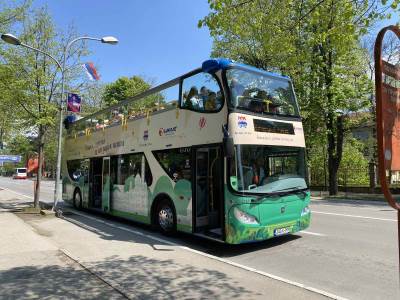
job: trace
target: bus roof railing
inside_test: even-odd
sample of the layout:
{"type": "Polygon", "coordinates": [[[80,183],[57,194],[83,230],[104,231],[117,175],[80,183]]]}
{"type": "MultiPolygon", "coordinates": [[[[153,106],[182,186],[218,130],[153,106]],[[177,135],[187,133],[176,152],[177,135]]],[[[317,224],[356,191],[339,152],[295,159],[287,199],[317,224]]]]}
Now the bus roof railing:
{"type": "Polygon", "coordinates": [[[170,87],[180,82],[184,78],[188,77],[202,71],[210,73],[216,72],[217,70],[230,68],[231,67],[236,67],[248,69],[254,71],[268,75],[274,77],[279,77],[287,80],[291,80],[288,76],[263,70],[244,64],[235,62],[235,61],[224,58],[218,58],[214,59],[210,59],[203,62],[201,68],[198,68],[191,71],[157,86],[138,94],[121,101],[116,104],[102,109],[96,112],[86,116],[70,124],[74,127],[78,125],[76,124],[80,124],[95,117],[108,112],[119,109],[119,108],[146,97],[170,87]]]}
{"type": "Polygon", "coordinates": [[[191,75],[201,71],[201,68],[198,68],[183,75],[166,82],[162,84],[147,90],[143,92],[128,98],[119,102],[118,103],[100,110],[96,112],[86,116],[72,123],[71,125],[74,126],[81,123],[96,117],[102,114],[106,113],[110,111],[116,110],[119,108],[146,97],[170,87],[180,82],[181,79],[185,77],[191,76],[191,75]]]}

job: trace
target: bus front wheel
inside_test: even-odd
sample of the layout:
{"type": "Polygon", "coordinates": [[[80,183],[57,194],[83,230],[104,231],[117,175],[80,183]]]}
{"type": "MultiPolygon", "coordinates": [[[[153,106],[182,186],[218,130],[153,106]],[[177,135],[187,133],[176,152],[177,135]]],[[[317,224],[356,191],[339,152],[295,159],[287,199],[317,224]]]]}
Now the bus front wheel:
{"type": "Polygon", "coordinates": [[[79,189],[76,189],[74,193],[73,202],[73,206],[78,209],[82,208],[82,198],[81,193],[79,189]]]}
{"type": "Polygon", "coordinates": [[[172,234],[176,232],[176,216],[174,208],[170,201],[166,200],[163,200],[158,204],[155,217],[158,227],[162,233],[167,234],[172,234]]]}

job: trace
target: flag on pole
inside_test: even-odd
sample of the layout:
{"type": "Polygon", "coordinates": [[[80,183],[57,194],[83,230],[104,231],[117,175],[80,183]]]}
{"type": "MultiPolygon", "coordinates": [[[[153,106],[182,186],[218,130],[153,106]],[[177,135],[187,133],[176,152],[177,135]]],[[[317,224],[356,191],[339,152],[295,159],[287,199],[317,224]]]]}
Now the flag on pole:
{"type": "Polygon", "coordinates": [[[95,68],[93,63],[91,62],[89,62],[82,65],[82,66],[85,70],[90,80],[99,80],[100,78],[98,74],[96,69],[95,68]]]}
{"type": "Polygon", "coordinates": [[[69,93],[68,95],[67,102],[67,111],[73,112],[76,113],[80,113],[81,109],[81,99],[79,95],[73,93],[69,93]]]}

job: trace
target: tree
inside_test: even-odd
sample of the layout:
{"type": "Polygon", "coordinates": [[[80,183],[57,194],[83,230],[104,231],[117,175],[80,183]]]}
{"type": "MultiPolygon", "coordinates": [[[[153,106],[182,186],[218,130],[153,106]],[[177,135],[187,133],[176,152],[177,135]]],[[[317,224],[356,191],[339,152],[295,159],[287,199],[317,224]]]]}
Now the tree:
{"type": "MultiPolygon", "coordinates": [[[[6,32],[15,24],[20,22],[24,18],[26,11],[30,4],[29,2],[15,3],[14,7],[10,4],[0,0],[0,32],[6,32]]],[[[0,152],[4,147],[4,142],[11,129],[15,127],[15,120],[13,116],[14,115],[10,109],[14,108],[9,106],[9,99],[12,95],[8,93],[6,89],[1,88],[2,91],[0,95],[0,115],[2,116],[0,120],[0,152]]],[[[0,65],[0,87],[2,87],[2,83],[4,82],[4,79],[11,75],[9,71],[4,65],[0,65]]],[[[0,45],[0,58],[2,57],[3,51],[2,47],[0,45]]]]}
{"type": "MultiPolygon", "coordinates": [[[[130,78],[126,77],[119,77],[116,81],[105,86],[103,97],[104,102],[106,106],[110,106],[116,104],[121,101],[126,100],[147,90],[152,86],[146,80],[139,76],[134,76],[130,78]]],[[[164,100],[161,94],[157,93],[140,100],[139,102],[133,102],[127,110],[144,110],[152,108],[156,105],[163,103],[164,100]]]]}
{"type": "Polygon", "coordinates": [[[294,0],[277,1],[255,0],[246,1],[224,0],[209,0],[211,13],[199,22],[199,26],[207,26],[214,39],[212,56],[226,56],[271,71],[279,70],[291,76],[294,82],[302,112],[308,148],[320,142],[322,137],[327,146],[329,177],[329,194],[337,194],[337,174],[342,157],[344,136],[346,129],[346,115],[350,112],[366,108],[369,104],[369,97],[372,92],[372,83],[368,80],[365,58],[366,52],[360,45],[360,37],[365,33],[374,20],[385,16],[375,1],[313,0],[298,1],[294,0]]]}
{"type": "MultiPolygon", "coordinates": [[[[8,80],[4,85],[8,92],[12,95],[11,100],[16,109],[16,117],[25,128],[33,128],[37,137],[37,148],[39,167],[34,198],[34,206],[39,207],[40,184],[42,171],[46,132],[55,126],[57,113],[59,108],[60,90],[60,71],[54,61],[41,53],[20,47],[9,46],[4,53],[4,58],[6,62],[6,66],[10,72],[8,80]]],[[[45,51],[62,61],[63,49],[73,33],[66,34],[58,33],[45,7],[36,10],[24,19],[20,37],[23,42],[34,47],[45,51]]],[[[66,90],[72,90],[73,84],[77,83],[77,73],[74,68],[79,62],[80,57],[87,53],[85,44],[80,44],[73,48],[66,58],[69,66],[68,75],[66,79],[66,90]]]]}
{"type": "Polygon", "coordinates": [[[12,138],[8,144],[7,148],[10,154],[19,155],[23,156],[22,157],[22,166],[26,166],[28,157],[37,150],[37,147],[35,147],[35,142],[33,137],[29,137],[25,134],[23,134],[19,133],[12,138]]]}
{"type": "Polygon", "coordinates": [[[121,101],[125,100],[149,89],[151,85],[145,81],[145,80],[138,76],[134,76],[129,78],[127,77],[120,77],[113,83],[106,85],[103,96],[104,101],[107,106],[110,106],[116,104],[121,101]]]}

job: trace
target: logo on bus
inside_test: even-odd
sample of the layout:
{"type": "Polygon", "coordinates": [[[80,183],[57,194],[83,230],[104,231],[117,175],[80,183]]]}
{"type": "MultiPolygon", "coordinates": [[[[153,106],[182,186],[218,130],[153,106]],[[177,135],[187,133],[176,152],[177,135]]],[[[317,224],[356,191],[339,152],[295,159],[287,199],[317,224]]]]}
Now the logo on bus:
{"type": "Polygon", "coordinates": [[[247,128],[247,121],[245,116],[238,116],[238,127],[241,128],[247,128]]]}
{"type": "Polygon", "coordinates": [[[170,136],[175,134],[177,129],[177,126],[173,127],[167,128],[160,128],[159,131],[159,136],[170,136]]]}
{"type": "Polygon", "coordinates": [[[149,136],[148,134],[148,130],[145,130],[143,136],[143,140],[147,141],[149,136]]]}
{"type": "Polygon", "coordinates": [[[204,128],[205,127],[207,122],[206,123],[206,119],[205,117],[201,117],[198,124],[200,129],[200,130],[204,128]]]}

